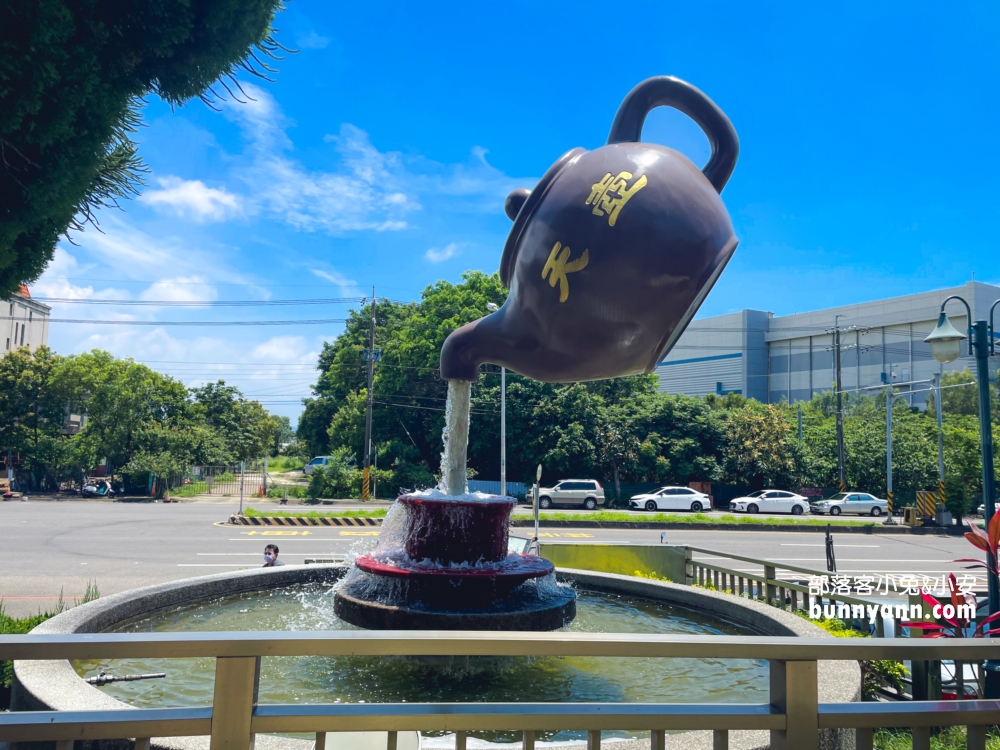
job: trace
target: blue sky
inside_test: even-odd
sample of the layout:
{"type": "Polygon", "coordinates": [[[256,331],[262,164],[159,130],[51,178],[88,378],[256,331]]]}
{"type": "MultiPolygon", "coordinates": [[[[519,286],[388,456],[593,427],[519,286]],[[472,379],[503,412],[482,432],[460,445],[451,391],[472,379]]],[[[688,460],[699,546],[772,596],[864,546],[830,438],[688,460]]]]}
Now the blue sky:
{"type": "MultiPolygon", "coordinates": [[[[502,200],[512,187],[529,186],[569,148],[602,146],[619,103],[632,86],[650,75],[674,74],[700,87],[730,116],[741,139],[741,158],[723,195],[742,245],[699,313],[701,317],[750,307],[782,314],[960,284],[972,278],[997,283],[998,153],[992,144],[1000,114],[997,93],[1000,8],[996,3],[574,3],[428,4],[367,2],[352,4],[291,0],[277,21],[279,41],[300,51],[280,63],[275,82],[249,81],[253,102],[224,104],[219,113],[196,101],[174,111],[151,99],[138,140],[151,171],[143,196],[101,216],[103,234],[89,230],[60,245],[56,259],[32,291],[37,295],[110,300],[181,301],[361,297],[376,285],[379,296],[411,300],[436,279],[458,280],[465,269],[496,270],[508,227],[502,200]]],[[[315,374],[310,365],[340,324],[235,327],[137,326],[128,321],[343,319],[347,305],[246,308],[190,308],[53,303],[55,318],[118,320],[124,325],[53,323],[49,343],[62,354],[98,347],[138,359],[193,384],[222,377],[294,421],[315,374]]],[[[675,147],[701,166],[709,156],[707,140],[685,116],[662,108],[650,114],[642,139],[675,147]]]]}

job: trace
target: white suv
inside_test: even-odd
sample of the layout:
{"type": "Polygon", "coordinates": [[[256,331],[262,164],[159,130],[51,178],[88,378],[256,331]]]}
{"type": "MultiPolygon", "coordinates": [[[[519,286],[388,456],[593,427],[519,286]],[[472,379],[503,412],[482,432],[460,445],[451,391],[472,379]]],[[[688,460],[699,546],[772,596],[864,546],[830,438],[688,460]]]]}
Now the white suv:
{"type": "Polygon", "coordinates": [[[561,481],[551,488],[539,488],[539,508],[544,509],[559,505],[570,506],[582,506],[587,509],[592,510],[604,505],[605,501],[603,486],[597,480],[583,480],[571,479],[561,481]]]}

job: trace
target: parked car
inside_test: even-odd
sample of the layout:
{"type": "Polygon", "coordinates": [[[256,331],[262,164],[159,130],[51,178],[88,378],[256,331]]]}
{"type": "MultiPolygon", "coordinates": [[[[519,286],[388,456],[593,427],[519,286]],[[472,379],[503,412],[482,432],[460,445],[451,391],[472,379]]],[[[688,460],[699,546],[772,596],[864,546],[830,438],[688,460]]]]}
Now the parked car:
{"type": "Polygon", "coordinates": [[[316,467],[321,466],[325,467],[325,466],[329,465],[331,457],[327,456],[318,456],[313,459],[303,467],[302,471],[308,475],[312,473],[316,467]]]}
{"type": "Polygon", "coordinates": [[[570,506],[581,506],[591,510],[604,505],[605,497],[602,485],[597,480],[588,480],[570,479],[561,481],[551,488],[539,488],[539,508],[544,509],[559,505],[570,506]]]}
{"type": "Polygon", "coordinates": [[[657,489],[652,492],[637,495],[630,497],[630,508],[635,509],[644,509],[648,511],[663,510],[690,510],[694,512],[712,508],[710,496],[686,487],[673,487],[669,486],[657,489]]]}
{"type": "Polygon", "coordinates": [[[888,504],[887,500],[877,498],[870,494],[857,492],[843,492],[834,495],[827,499],[813,503],[810,509],[812,513],[821,515],[827,513],[831,515],[852,514],[880,516],[888,512],[888,504]]]}
{"type": "Polygon", "coordinates": [[[756,491],[744,497],[734,499],[729,506],[731,511],[742,512],[753,514],[760,512],[769,513],[790,513],[794,515],[800,515],[811,509],[807,497],[786,491],[769,489],[756,491]]]}

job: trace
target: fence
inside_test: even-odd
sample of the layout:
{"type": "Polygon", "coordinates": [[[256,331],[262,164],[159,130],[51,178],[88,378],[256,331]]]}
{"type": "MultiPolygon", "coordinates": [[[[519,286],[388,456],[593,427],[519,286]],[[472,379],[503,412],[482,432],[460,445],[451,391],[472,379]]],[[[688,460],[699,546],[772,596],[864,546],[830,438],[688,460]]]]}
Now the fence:
{"type": "Polygon", "coordinates": [[[0,742],[55,741],[59,750],[71,748],[74,740],[135,739],[135,747],[149,747],[149,737],[211,736],[211,750],[246,750],[257,733],[317,733],[316,748],[325,747],[325,732],[388,731],[387,750],[394,750],[399,731],[457,732],[457,748],[464,750],[470,730],[523,731],[523,748],[534,748],[536,732],[566,729],[587,730],[589,749],[601,748],[601,730],[649,729],[651,750],[663,750],[667,730],[712,730],[715,748],[727,748],[730,730],[769,730],[772,748],[819,750],[821,729],[855,729],[857,750],[872,750],[874,728],[912,727],[914,750],[929,750],[931,727],[968,726],[968,748],[985,750],[986,727],[1000,723],[1000,701],[918,701],[891,703],[820,703],[818,699],[818,660],[980,660],[1000,658],[1000,645],[988,639],[817,639],[750,636],[697,636],[626,633],[621,634],[504,632],[346,631],[338,632],[233,632],[197,633],[30,635],[0,637],[0,659],[215,658],[214,704],[206,707],[120,710],[11,712],[0,715],[0,742]],[[270,656],[543,656],[634,657],[768,660],[770,678],[769,703],[760,704],[524,703],[258,704],[261,656],[270,656]]]}
{"type": "Polygon", "coordinates": [[[207,494],[212,496],[231,497],[239,497],[242,489],[243,496],[247,498],[260,494],[264,487],[264,468],[262,463],[246,463],[243,468],[238,464],[231,466],[195,466],[185,473],[176,477],[171,477],[171,496],[188,497],[207,494]]]}

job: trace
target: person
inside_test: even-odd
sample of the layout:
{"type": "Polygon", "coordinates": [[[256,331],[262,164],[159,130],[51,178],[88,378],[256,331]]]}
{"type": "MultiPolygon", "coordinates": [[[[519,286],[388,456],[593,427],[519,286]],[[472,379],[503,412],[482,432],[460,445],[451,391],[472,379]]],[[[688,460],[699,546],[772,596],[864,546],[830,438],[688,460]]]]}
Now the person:
{"type": "Polygon", "coordinates": [[[263,567],[275,567],[284,566],[284,563],[278,560],[278,556],[279,550],[277,546],[273,544],[269,544],[265,547],[264,554],[265,563],[263,567]]]}

